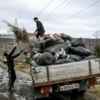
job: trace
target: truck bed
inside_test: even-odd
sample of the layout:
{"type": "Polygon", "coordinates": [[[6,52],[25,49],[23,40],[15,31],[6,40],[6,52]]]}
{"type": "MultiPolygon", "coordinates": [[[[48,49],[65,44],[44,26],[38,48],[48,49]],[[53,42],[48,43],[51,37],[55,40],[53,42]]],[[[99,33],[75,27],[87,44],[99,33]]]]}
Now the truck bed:
{"type": "Polygon", "coordinates": [[[97,77],[99,77],[100,75],[100,68],[99,59],[92,59],[94,60],[89,60],[77,62],[69,63],[61,64],[57,65],[43,66],[35,67],[35,70],[33,70],[33,66],[31,66],[31,73],[35,88],[36,87],[48,85],[50,85],[54,84],[67,82],[79,80],[92,78],[97,77]]]}

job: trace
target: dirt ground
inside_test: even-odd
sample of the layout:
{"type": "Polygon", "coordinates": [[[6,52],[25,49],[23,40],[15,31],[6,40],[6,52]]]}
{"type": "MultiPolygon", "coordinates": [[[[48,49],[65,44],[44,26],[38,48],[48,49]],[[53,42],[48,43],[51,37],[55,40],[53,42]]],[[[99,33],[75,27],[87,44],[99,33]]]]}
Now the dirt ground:
{"type": "MultiPolygon", "coordinates": [[[[34,100],[33,96],[34,94],[32,88],[32,82],[30,74],[25,73],[21,71],[16,70],[17,79],[15,83],[15,91],[13,93],[9,93],[8,88],[8,74],[7,70],[1,68],[1,63],[0,66],[0,100],[34,100]]],[[[83,94],[73,95],[71,91],[65,92],[64,94],[62,93],[57,93],[51,94],[49,98],[44,98],[40,100],[100,100],[100,83],[96,84],[98,85],[92,86],[91,86],[89,90],[88,90],[83,94]]],[[[27,71],[27,69],[26,68],[22,69],[27,71]]],[[[29,68],[28,69],[29,71],[29,68]]]]}

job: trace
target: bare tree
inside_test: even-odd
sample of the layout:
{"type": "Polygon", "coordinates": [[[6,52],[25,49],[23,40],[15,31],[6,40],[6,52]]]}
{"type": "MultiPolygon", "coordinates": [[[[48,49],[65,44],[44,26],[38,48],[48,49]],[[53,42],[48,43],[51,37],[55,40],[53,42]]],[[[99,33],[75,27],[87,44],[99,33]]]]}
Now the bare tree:
{"type": "Polygon", "coordinates": [[[100,31],[95,31],[97,32],[93,33],[93,35],[96,39],[96,47],[98,44],[98,40],[100,36],[100,31]]]}

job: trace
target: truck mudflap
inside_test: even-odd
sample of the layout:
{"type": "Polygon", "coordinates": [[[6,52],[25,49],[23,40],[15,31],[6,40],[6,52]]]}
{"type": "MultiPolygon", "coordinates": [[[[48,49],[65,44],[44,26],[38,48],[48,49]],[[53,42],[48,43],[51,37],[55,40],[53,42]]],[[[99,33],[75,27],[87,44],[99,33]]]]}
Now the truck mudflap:
{"type": "Polygon", "coordinates": [[[82,91],[89,89],[90,89],[90,87],[87,80],[82,80],[80,83],[80,87],[78,89],[79,92],[82,91]]]}

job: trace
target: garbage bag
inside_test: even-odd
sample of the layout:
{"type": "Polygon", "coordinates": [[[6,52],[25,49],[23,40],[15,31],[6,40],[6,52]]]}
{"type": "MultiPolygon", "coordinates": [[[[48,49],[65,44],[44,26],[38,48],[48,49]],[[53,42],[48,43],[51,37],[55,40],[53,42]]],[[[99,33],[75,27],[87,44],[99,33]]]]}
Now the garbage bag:
{"type": "Polygon", "coordinates": [[[42,45],[43,49],[51,46],[57,44],[64,43],[64,40],[59,37],[54,37],[56,38],[52,38],[46,39],[44,43],[42,43],[43,47],[42,45]]]}
{"type": "Polygon", "coordinates": [[[66,42],[66,45],[71,46],[72,46],[70,41],[68,39],[66,42]]]}
{"type": "Polygon", "coordinates": [[[82,47],[70,47],[70,51],[71,49],[70,53],[71,52],[78,55],[83,56],[87,56],[91,55],[91,51],[82,47]]]}
{"type": "Polygon", "coordinates": [[[60,51],[61,47],[62,48],[66,51],[67,54],[69,51],[69,49],[70,45],[69,45],[65,42],[66,43],[58,44],[54,45],[47,48],[42,51],[45,52],[49,52],[53,54],[58,53],[56,52],[60,51]]]}
{"type": "Polygon", "coordinates": [[[44,40],[39,41],[41,42],[36,42],[34,46],[33,51],[35,51],[39,53],[43,53],[42,52],[43,45],[42,44],[46,41],[44,40]]]}
{"type": "Polygon", "coordinates": [[[67,40],[71,41],[73,39],[71,38],[66,37],[62,36],[59,36],[66,42],[67,40]]]}
{"type": "Polygon", "coordinates": [[[72,43],[70,44],[73,44],[75,40],[76,39],[72,39],[70,42],[72,43]]]}
{"type": "Polygon", "coordinates": [[[87,60],[96,59],[98,57],[94,54],[92,55],[91,55],[81,60],[87,60]]]}
{"type": "Polygon", "coordinates": [[[34,48],[33,50],[35,53],[35,51],[39,53],[43,53],[42,52],[41,48],[34,48]]]}
{"type": "Polygon", "coordinates": [[[38,58],[36,62],[37,62],[38,65],[49,65],[53,64],[54,60],[55,60],[53,55],[51,53],[47,52],[44,52],[46,53],[42,53],[44,54],[42,55],[38,58]]]}
{"type": "Polygon", "coordinates": [[[52,38],[50,37],[45,37],[44,40],[52,38]]]}
{"type": "Polygon", "coordinates": [[[60,55],[59,59],[69,59],[69,54],[65,54],[67,55],[62,56],[64,55],[60,55]]]}
{"type": "Polygon", "coordinates": [[[54,64],[61,64],[66,63],[77,62],[75,60],[71,59],[60,59],[56,61],[55,60],[54,64]]]}
{"type": "Polygon", "coordinates": [[[45,43],[45,40],[41,40],[41,41],[35,43],[35,48],[42,48],[42,44],[45,43]]]}
{"type": "Polygon", "coordinates": [[[86,48],[86,44],[84,39],[82,38],[78,38],[80,39],[72,40],[71,42],[73,47],[74,47],[80,46],[86,48]]]}
{"type": "Polygon", "coordinates": [[[63,56],[64,55],[60,55],[58,59],[66,59],[67,57],[67,55],[63,56]]]}
{"type": "Polygon", "coordinates": [[[82,60],[83,59],[87,57],[89,56],[82,56],[82,60]]]}
{"type": "Polygon", "coordinates": [[[82,57],[78,55],[72,54],[70,54],[69,57],[70,59],[74,59],[74,60],[78,61],[82,60],[82,57]]]}
{"type": "Polygon", "coordinates": [[[63,39],[59,37],[55,37],[54,45],[55,44],[65,43],[64,42],[64,40],[63,39]]]}

